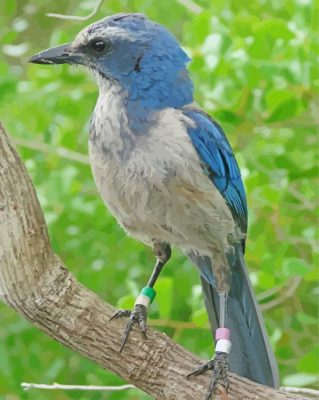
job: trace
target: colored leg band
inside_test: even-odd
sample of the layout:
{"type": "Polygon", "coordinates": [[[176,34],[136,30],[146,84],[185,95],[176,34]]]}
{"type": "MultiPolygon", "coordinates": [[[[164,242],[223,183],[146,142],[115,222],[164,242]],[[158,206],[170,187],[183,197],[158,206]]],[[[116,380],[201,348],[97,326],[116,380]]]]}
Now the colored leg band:
{"type": "Polygon", "coordinates": [[[231,340],[230,339],[230,330],[227,328],[217,328],[215,334],[215,340],[217,341],[221,339],[231,340]]]}
{"type": "Polygon", "coordinates": [[[231,348],[231,344],[230,340],[226,339],[219,339],[216,344],[215,348],[215,352],[222,352],[228,354],[230,353],[231,348]]]}
{"type": "Polygon", "coordinates": [[[149,307],[150,303],[151,302],[149,297],[144,295],[140,295],[136,298],[135,305],[142,305],[146,307],[147,308],[149,307]]]}
{"type": "Polygon", "coordinates": [[[150,287],[144,287],[141,291],[140,295],[145,296],[149,297],[150,303],[152,303],[156,295],[156,293],[154,289],[150,287]]]}

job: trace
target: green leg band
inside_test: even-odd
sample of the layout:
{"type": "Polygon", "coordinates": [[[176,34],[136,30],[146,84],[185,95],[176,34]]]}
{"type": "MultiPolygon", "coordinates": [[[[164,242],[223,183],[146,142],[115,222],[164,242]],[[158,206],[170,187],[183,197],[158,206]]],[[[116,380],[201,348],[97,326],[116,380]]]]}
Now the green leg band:
{"type": "Polygon", "coordinates": [[[145,287],[141,290],[140,294],[146,296],[150,299],[150,303],[152,303],[156,295],[156,291],[153,288],[149,287],[145,287]]]}

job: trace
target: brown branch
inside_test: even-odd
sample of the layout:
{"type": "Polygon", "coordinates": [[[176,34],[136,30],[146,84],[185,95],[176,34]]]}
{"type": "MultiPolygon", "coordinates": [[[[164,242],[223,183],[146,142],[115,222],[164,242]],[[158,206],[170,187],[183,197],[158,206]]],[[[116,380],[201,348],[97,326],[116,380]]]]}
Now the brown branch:
{"type": "Polygon", "coordinates": [[[128,385],[112,386],[104,386],[82,385],[67,385],[63,384],[55,383],[51,385],[44,384],[30,383],[26,383],[24,382],[20,384],[24,391],[27,391],[32,389],[51,390],[63,390],[65,391],[70,390],[75,391],[73,390],[90,391],[122,391],[130,389],[136,389],[135,385],[126,384],[128,385]]]}
{"type": "MultiPolygon", "coordinates": [[[[0,298],[44,332],[66,346],[98,363],[101,367],[106,368],[158,399],[203,400],[210,380],[210,374],[186,380],[186,374],[203,361],[161,333],[149,328],[147,341],[142,339],[140,332],[134,331],[127,346],[123,352],[119,354],[120,340],[125,322],[121,320],[110,323],[109,318],[114,313],[114,308],[77,282],[61,261],[52,251],[43,215],[34,188],[25,168],[0,124],[0,298]]],[[[233,375],[231,377],[230,400],[255,399],[263,400],[304,399],[298,395],[285,393],[262,386],[233,375]]]]}
{"type": "Polygon", "coordinates": [[[303,388],[297,387],[281,387],[281,390],[291,393],[296,393],[302,395],[307,395],[309,398],[314,399],[319,399],[319,391],[314,389],[303,388]]]}

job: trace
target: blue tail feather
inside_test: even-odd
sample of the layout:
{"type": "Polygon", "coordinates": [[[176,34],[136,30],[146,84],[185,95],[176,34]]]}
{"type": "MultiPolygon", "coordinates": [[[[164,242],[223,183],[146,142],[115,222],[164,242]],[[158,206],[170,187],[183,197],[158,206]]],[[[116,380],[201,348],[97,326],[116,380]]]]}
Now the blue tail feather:
{"type": "MultiPolygon", "coordinates": [[[[253,292],[245,266],[244,259],[239,245],[231,259],[232,269],[231,289],[228,296],[227,309],[227,326],[231,331],[231,335],[232,347],[229,360],[230,371],[247,378],[265,385],[273,387],[278,387],[279,383],[278,370],[274,355],[270,345],[263,319],[253,292]]],[[[213,333],[219,324],[219,296],[214,286],[214,279],[212,273],[211,260],[207,257],[201,257],[189,254],[190,259],[198,266],[201,272],[201,278],[205,301],[206,306],[213,333]]]]}

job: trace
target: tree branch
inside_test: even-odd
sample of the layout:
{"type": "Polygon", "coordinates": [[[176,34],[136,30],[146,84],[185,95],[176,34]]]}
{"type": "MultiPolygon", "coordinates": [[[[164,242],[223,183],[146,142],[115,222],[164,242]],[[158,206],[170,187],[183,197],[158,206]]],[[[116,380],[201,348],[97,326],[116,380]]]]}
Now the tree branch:
{"type": "Polygon", "coordinates": [[[295,393],[309,396],[309,399],[316,399],[318,400],[319,396],[319,391],[314,389],[303,388],[297,387],[281,387],[281,390],[291,393],[295,393]]]}
{"type": "MultiPolygon", "coordinates": [[[[210,374],[186,380],[186,375],[202,361],[161,333],[149,328],[147,340],[143,340],[141,332],[133,331],[128,344],[122,353],[118,352],[125,321],[121,320],[109,322],[109,318],[114,313],[114,308],[77,282],[58,257],[52,251],[44,218],[34,188],[25,168],[0,124],[0,298],[40,329],[61,343],[106,368],[158,399],[202,400],[210,381],[210,374]]],[[[254,399],[264,400],[305,399],[298,395],[281,392],[256,384],[245,379],[232,375],[231,379],[230,396],[231,400],[254,399]]]]}
{"type": "Polygon", "coordinates": [[[18,138],[12,138],[14,144],[33,150],[39,151],[43,153],[53,154],[53,155],[83,164],[90,165],[88,156],[68,149],[64,147],[58,146],[54,146],[38,141],[32,141],[28,139],[18,138]]]}
{"type": "Polygon", "coordinates": [[[135,386],[130,384],[126,385],[116,386],[104,386],[82,385],[68,385],[55,383],[51,385],[44,384],[28,383],[22,382],[21,387],[26,391],[32,389],[55,390],[66,390],[97,391],[120,391],[137,388],[135,386]]]}

